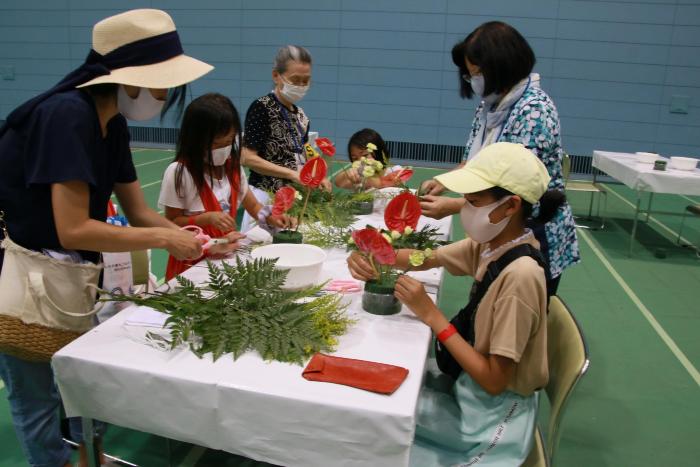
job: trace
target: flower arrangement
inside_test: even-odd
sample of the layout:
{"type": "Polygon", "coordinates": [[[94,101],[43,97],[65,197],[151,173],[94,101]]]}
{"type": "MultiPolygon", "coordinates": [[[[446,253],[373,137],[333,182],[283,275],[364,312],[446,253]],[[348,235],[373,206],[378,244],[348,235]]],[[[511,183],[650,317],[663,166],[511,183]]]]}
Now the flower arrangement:
{"type": "Polygon", "coordinates": [[[432,257],[434,249],[445,242],[437,240],[439,234],[437,229],[426,225],[420,231],[417,227],[421,212],[420,203],[417,196],[407,190],[390,200],[384,215],[386,229],[378,229],[370,226],[353,232],[348,242],[348,249],[358,251],[365,256],[376,273],[377,279],[366,283],[363,298],[363,308],[370,313],[383,314],[393,314],[400,311],[400,303],[393,295],[395,283],[399,275],[409,271],[411,267],[418,267],[428,258],[432,257]],[[414,249],[409,258],[409,268],[405,270],[395,269],[397,249],[414,249]]]}
{"type": "Polygon", "coordinates": [[[290,186],[284,186],[275,193],[273,204],[273,214],[280,215],[290,210],[294,205],[294,201],[303,199],[303,206],[297,217],[298,221],[295,229],[278,232],[273,237],[273,241],[277,243],[302,243],[303,235],[299,232],[299,228],[303,222],[307,207],[313,191],[318,189],[328,173],[328,164],[321,154],[331,157],[335,154],[335,148],[332,142],[327,138],[316,138],[316,144],[321,152],[316,151],[309,143],[305,144],[305,150],[307,157],[307,161],[301,170],[299,176],[301,185],[306,189],[303,196],[294,188],[290,186]]]}

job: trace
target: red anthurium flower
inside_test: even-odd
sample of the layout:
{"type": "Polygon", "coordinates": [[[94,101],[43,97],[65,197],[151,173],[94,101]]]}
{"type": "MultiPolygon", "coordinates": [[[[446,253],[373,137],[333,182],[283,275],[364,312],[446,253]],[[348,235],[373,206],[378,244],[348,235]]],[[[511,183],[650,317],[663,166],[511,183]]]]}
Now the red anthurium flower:
{"type": "Polygon", "coordinates": [[[362,229],[353,231],[352,236],[353,240],[360,251],[364,253],[371,253],[371,246],[376,238],[381,236],[380,231],[370,227],[362,229]]]}
{"type": "Polygon", "coordinates": [[[288,186],[284,186],[278,190],[275,194],[273,206],[272,210],[272,214],[278,216],[283,214],[291,208],[294,202],[296,194],[296,190],[293,188],[288,186]]]}
{"type": "Polygon", "coordinates": [[[420,202],[417,196],[416,196],[409,191],[405,191],[394,198],[389,202],[385,211],[385,223],[390,230],[395,230],[399,232],[403,232],[407,226],[415,230],[416,229],[421,212],[420,202]]]}
{"type": "Polygon", "coordinates": [[[380,234],[373,239],[370,248],[371,253],[376,262],[383,265],[393,265],[396,261],[396,253],[390,243],[380,234]]]}
{"type": "Polygon", "coordinates": [[[317,146],[321,151],[324,154],[330,157],[334,156],[336,149],[332,142],[327,138],[316,138],[315,142],[317,146]]]}
{"type": "Polygon", "coordinates": [[[300,180],[302,184],[311,188],[315,188],[319,186],[322,180],[326,177],[327,171],[327,166],[326,161],[319,157],[316,157],[307,161],[300,173],[300,180]]]}
{"type": "Polygon", "coordinates": [[[413,176],[414,172],[412,169],[401,169],[401,170],[390,173],[383,176],[380,178],[383,187],[387,187],[396,186],[399,182],[406,183],[413,176]]]}

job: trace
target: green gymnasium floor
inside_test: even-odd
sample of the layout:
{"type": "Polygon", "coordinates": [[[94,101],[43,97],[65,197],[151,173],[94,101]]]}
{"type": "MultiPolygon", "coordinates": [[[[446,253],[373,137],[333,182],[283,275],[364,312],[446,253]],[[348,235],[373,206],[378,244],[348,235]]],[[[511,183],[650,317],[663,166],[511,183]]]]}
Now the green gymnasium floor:
{"type": "MultiPolygon", "coordinates": [[[[565,272],[559,294],[574,312],[584,330],[590,350],[591,366],[572,399],[562,425],[563,435],[555,464],[569,467],[582,466],[589,467],[698,466],[700,457],[700,373],[700,341],[698,334],[700,319],[700,261],[691,250],[675,246],[680,217],[653,216],[648,224],[640,224],[634,258],[627,256],[633,206],[633,192],[622,185],[608,185],[607,224],[603,231],[578,230],[583,262],[565,272]],[[667,256],[660,260],[653,255],[661,248],[667,256]]],[[[168,466],[168,446],[163,438],[113,426],[104,440],[108,452],[147,467],[168,466]]],[[[173,156],[172,151],[135,149],[133,155],[148,203],[156,207],[162,173],[173,156]]],[[[171,466],[253,466],[259,463],[173,441],[170,452],[171,466]]],[[[0,467],[14,467],[26,465],[11,424],[5,389],[0,381],[0,467]]],[[[449,314],[456,312],[466,300],[464,278],[446,277],[440,305],[449,314]]],[[[655,208],[681,212],[687,204],[700,200],[661,194],[655,198],[655,208]]],[[[700,245],[700,219],[688,219],[684,237],[700,245]]],[[[588,195],[584,193],[568,193],[576,214],[583,214],[587,211],[588,195]]],[[[166,254],[153,251],[153,270],[159,276],[163,276],[166,254]]],[[[419,169],[413,183],[429,178],[436,172],[432,169],[419,169]]],[[[456,235],[462,234],[458,221],[454,223],[456,235]]]]}

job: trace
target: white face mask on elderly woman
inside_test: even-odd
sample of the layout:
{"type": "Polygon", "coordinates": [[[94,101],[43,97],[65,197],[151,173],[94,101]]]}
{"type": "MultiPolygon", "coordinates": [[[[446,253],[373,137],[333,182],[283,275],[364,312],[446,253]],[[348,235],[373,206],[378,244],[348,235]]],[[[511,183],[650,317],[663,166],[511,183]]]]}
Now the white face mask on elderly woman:
{"type": "Polygon", "coordinates": [[[304,97],[308,91],[310,86],[307,85],[305,86],[294,85],[289,83],[281,77],[283,86],[279,93],[286,99],[293,103],[296,103],[304,97]]]}
{"type": "Polygon", "coordinates": [[[510,195],[486,206],[478,207],[474,206],[467,200],[460,212],[460,218],[464,229],[468,236],[478,243],[487,243],[497,236],[504,230],[508,223],[510,216],[508,216],[496,224],[491,223],[489,215],[496,208],[510,199],[510,195]]]}
{"type": "Polygon", "coordinates": [[[161,111],[166,101],[155,99],[149,89],[145,88],[139,88],[139,95],[135,98],[131,98],[127,93],[123,85],[119,85],[118,89],[117,104],[120,113],[129,120],[140,121],[148,120],[158,115],[161,111]]]}

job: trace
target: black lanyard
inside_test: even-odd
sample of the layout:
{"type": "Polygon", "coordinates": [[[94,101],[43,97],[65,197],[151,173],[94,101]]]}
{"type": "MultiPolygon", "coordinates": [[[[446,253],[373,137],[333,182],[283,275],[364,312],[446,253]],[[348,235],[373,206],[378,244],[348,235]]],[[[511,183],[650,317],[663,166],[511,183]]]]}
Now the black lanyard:
{"type": "Polygon", "coordinates": [[[272,95],[278,105],[283,116],[288,129],[292,137],[295,147],[295,154],[303,154],[303,147],[302,142],[303,134],[303,130],[301,126],[298,121],[295,122],[296,124],[297,131],[295,132],[292,126],[291,119],[287,110],[285,106],[281,103],[277,97],[273,91],[272,95]]]}

